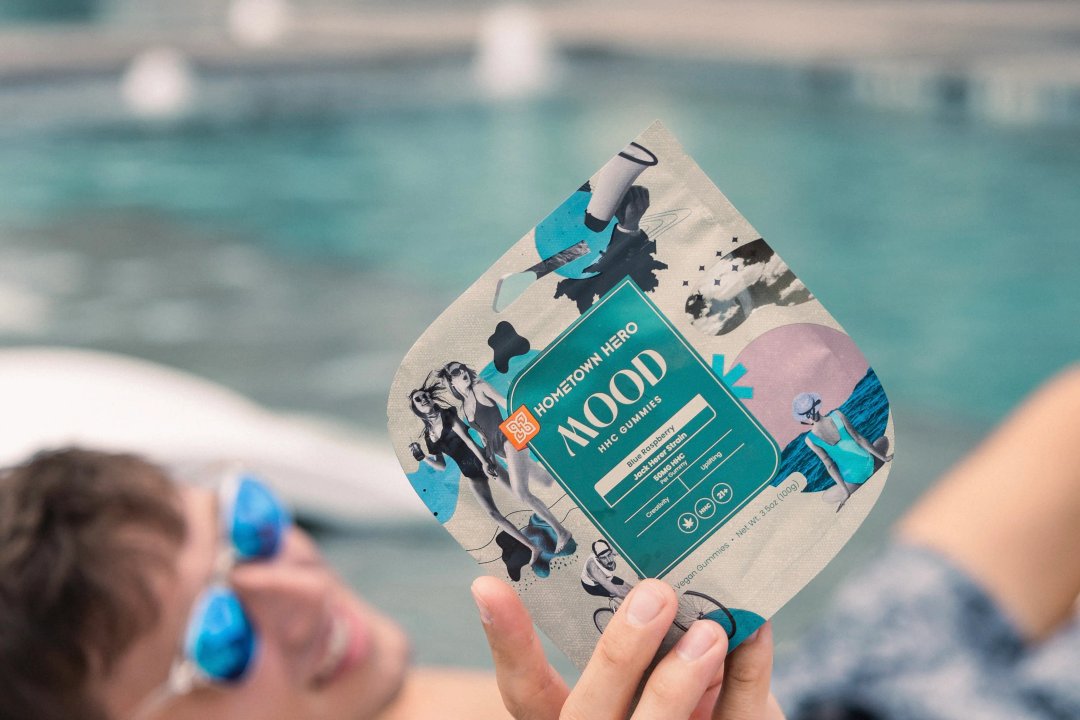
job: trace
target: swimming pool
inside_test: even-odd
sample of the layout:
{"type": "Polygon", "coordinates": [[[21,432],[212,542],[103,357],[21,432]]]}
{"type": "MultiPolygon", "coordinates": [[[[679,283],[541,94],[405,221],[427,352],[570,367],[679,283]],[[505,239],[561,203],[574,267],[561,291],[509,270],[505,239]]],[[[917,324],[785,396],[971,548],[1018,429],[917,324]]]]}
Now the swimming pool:
{"type": "Polygon", "coordinates": [[[251,359],[270,360],[257,346],[285,342],[290,360],[323,377],[299,379],[303,392],[239,382],[272,404],[324,408],[375,427],[392,365],[435,312],[593,170],[611,151],[657,116],[666,122],[712,178],[863,345],[896,402],[987,422],[1006,410],[1036,379],[1078,355],[1074,314],[1080,303],[1074,272],[1080,264],[1080,207],[1074,201],[1080,175],[1080,131],[1025,130],[835,107],[823,102],[730,95],[701,76],[695,84],[674,64],[644,64],[604,85],[604,63],[590,63],[559,98],[507,107],[468,102],[362,108],[349,114],[268,116],[234,124],[192,123],[176,127],[106,126],[0,138],[0,248],[5,254],[4,286],[34,296],[42,321],[2,317],[0,338],[103,346],[169,358],[200,342],[253,350],[251,359]],[[80,278],[62,289],[35,282],[34,268],[53,261],[80,278]],[[260,305],[270,316],[244,320],[211,291],[244,288],[240,306],[260,305]],[[324,321],[298,336],[278,333],[314,318],[324,321]],[[391,312],[390,323],[365,310],[376,304],[391,312]],[[462,252],[439,253],[440,241],[462,252]],[[397,300],[383,295],[390,286],[400,290],[397,300]],[[341,397],[365,400],[351,408],[341,397]]]}
{"type": "MultiPolygon", "coordinates": [[[[274,407],[328,414],[381,433],[387,388],[398,361],[429,321],[502,252],[644,126],[658,117],[861,345],[888,392],[896,415],[901,455],[875,533],[944,464],[1047,374],[1080,356],[1077,228],[1080,224],[1080,130],[995,126],[952,119],[861,110],[811,96],[779,97],[744,82],[733,85],[699,64],[583,59],[557,96],[507,106],[475,101],[465,63],[440,67],[438,98],[398,97],[424,68],[381,72],[398,91],[341,107],[268,104],[255,112],[154,127],[135,123],[67,124],[0,135],[0,342],[68,344],[130,353],[205,374],[274,407]]],[[[423,590],[471,572],[471,563],[435,531],[416,529],[328,539],[336,559],[379,603],[398,606],[401,587],[416,590],[416,608],[404,610],[415,631],[427,623],[423,590]],[[358,543],[377,552],[356,554],[358,543]]],[[[461,657],[461,644],[420,645],[421,659],[449,661],[461,657]]],[[[462,599],[450,601],[442,618],[472,611],[461,581],[462,599]]],[[[461,631],[475,640],[465,659],[480,662],[482,640],[471,628],[461,631]]]]}

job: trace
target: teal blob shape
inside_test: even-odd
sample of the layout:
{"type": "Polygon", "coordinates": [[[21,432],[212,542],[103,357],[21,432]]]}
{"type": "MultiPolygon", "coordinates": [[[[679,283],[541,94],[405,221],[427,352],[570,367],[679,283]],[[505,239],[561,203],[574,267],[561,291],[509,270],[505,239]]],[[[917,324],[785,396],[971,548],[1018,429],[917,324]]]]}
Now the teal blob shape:
{"type": "Polygon", "coordinates": [[[406,474],[414,490],[438,521],[443,524],[451,519],[456,509],[461,477],[460,469],[451,457],[444,455],[446,466],[443,470],[438,470],[426,462],[420,462],[417,471],[406,474]]]}
{"type": "Polygon", "coordinates": [[[542,548],[540,558],[533,568],[534,574],[540,578],[547,578],[550,574],[550,563],[555,558],[573,555],[577,549],[577,543],[572,539],[568,542],[566,547],[559,553],[555,553],[554,549],[557,541],[557,533],[550,525],[534,513],[525,527],[521,528],[522,533],[535,545],[542,548]]]}
{"type": "MultiPolygon", "coordinates": [[[[729,652],[733,650],[766,622],[765,618],[751,611],[733,608],[728,610],[735,620],[735,634],[729,641],[729,652]]],[[[710,619],[722,625],[726,632],[730,632],[730,619],[723,611],[718,610],[704,616],[704,619],[710,619]]]]}
{"type": "Polygon", "coordinates": [[[535,245],[541,259],[545,259],[582,241],[588,241],[589,253],[553,271],[564,277],[578,279],[594,276],[598,273],[584,271],[598,260],[600,255],[609,245],[611,234],[610,230],[616,221],[614,217],[602,231],[594,232],[584,225],[585,212],[591,198],[591,192],[579,190],[573,194],[535,227],[535,245]]]}

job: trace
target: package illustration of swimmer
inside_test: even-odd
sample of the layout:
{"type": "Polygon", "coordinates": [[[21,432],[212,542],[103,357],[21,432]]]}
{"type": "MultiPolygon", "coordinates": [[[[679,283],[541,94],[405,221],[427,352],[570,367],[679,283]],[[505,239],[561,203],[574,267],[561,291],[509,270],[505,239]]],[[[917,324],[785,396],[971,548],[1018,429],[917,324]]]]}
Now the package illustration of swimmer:
{"type": "Polygon", "coordinates": [[[821,396],[814,392],[801,392],[792,399],[792,414],[795,420],[810,427],[803,440],[824,465],[835,484],[823,492],[825,501],[836,503],[837,513],[847,501],[883,464],[892,460],[892,454],[888,454],[889,440],[883,436],[871,442],[858,432],[844,413],[837,408],[822,416],[821,411],[821,396]]]}

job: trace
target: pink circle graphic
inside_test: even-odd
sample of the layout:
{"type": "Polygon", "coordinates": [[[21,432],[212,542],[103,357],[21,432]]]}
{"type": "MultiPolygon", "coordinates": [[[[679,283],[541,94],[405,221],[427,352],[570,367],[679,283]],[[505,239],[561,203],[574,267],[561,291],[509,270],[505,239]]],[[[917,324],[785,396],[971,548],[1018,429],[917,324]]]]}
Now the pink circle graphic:
{"type": "Polygon", "coordinates": [[[816,392],[822,397],[821,412],[826,413],[842,404],[847,399],[869,368],[868,362],[849,336],[839,331],[817,324],[802,323],[783,326],[767,332],[749,344],[736,359],[747,371],[738,384],[753,387],[753,397],[742,401],[776,440],[781,449],[807,428],[792,417],[792,399],[801,392],[816,392]]]}

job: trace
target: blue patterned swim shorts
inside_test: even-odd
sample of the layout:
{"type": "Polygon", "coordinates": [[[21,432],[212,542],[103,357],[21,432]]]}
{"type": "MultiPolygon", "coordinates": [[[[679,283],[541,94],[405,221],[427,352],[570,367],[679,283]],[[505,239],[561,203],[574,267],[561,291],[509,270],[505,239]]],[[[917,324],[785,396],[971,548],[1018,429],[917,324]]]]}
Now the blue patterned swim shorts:
{"type": "Polygon", "coordinates": [[[808,633],[792,652],[777,658],[773,689],[789,720],[998,720],[1080,718],[1080,624],[1075,619],[1043,643],[1029,644],[988,594],[948,560],[932,550],[895,543],[869,567],[845,583],[820,625],[808,633]]]}

